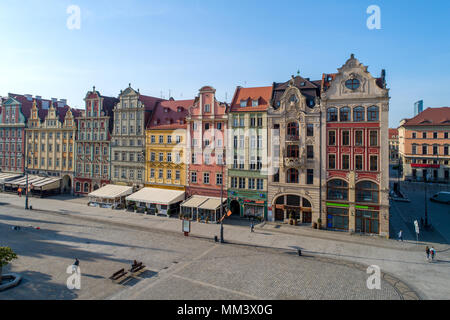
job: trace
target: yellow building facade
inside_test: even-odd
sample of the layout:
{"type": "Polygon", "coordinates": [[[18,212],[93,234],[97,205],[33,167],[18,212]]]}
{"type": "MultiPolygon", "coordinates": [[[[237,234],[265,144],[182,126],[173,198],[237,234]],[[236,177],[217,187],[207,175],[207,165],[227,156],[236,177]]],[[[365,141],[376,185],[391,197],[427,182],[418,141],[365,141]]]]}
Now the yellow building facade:
{"type": "Polygon", "coordinates": [[[160,188],[185,191],[186,183],[186,171],[187,169],[185,156],[186,156],[186,128],[178,128],[176,129],[146,129],[146,186],[160,188]]]}
{"type": "Polygon", "coordinates": [[[59,106],[55,103],[49,102],[48,107],[42,106],[38,107],[34,100],[26,132],[26,164],[30,173],[58,177],[62,178],[61,189],[63,193],[72,193],[74,169],[74,159],[76,128],[75,117],[80,115],[81,111],[73,109],[67,106],[59,106]]]}

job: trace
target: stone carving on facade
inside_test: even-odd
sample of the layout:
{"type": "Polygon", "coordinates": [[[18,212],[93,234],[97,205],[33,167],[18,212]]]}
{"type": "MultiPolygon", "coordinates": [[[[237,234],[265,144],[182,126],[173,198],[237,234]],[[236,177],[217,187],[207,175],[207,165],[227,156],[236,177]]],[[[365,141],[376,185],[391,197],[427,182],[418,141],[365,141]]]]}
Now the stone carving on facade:
{"type": "Polygon", "coordinates": [[[303,146],[300,150],[300,156],[297,158],[295,158],[285,157],[284,162],[284,166],[288,168],[306,169],[306,150],[303,146]]]}

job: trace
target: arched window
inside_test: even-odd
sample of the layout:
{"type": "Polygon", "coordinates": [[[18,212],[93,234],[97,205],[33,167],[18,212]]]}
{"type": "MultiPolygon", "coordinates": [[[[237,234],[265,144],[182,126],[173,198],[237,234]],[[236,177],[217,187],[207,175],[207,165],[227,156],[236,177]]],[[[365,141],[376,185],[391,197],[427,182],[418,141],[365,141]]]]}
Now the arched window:
{"type": "Polygon", "coordinates": [[[76,191],[79,192],[81,191],[81,184],[82,183],[78,182],[76,184],[76,191]]]}
{"type": "Polygon", "coordinates": [[[297,137],[299,136],[299,128],[298,123],[294,122],[292,122],[288,124],[287,128],[287,132],[288,136],[292,136],[297,137]]]}
{"type": "Polygon", "coordinates": [[[86,192],[84,193],[89,192],[89,184],[88,183],[84,183],[84,192],[86,192]]]}
{"type": "Polygon", "coordinates": [[[327,121],[330,122],[334,122],[338,120],[337,109],[337,108],[332,107],[327,110],[327,121]]]}
{"type": "Polygon", "coordinates": [[[298,158],[299,156],[299,146],[297,145],[288,145],[287,150],[287,157],[292,158],[298,158]]]}
{"type": "Polygon", "coordinates": [[[368,108],[368,113],[367,115],[368,121],[379,121],[379,108],[376,106],[372,106],[368,108]]]}
{"type": "Polygon", "coordinates": [[[340,109],[340,121],[347,122],[345,121],[350,121],[350,108],[346,107],[344,107],[340,109]]]}
{"type": "Polygon", "coordinates": [[[296,95],[294,94],[292,94],[289,99],[290,102],[297,102],[298,100],[296,95]]]}
{"type": "Polygon", "coordinates": [[[379,188],[377,184],[369,181],[363,181],[356,184],[356,202],[373,203],[379,203],[379,188]]]}
{"type": "Polygon", "coordinates": [[[299,181],[299,179],[298,170],[292,168],[287,171],[286,180],[287,183],[298,183],[299,181]]]}
{"type": "Polygon", "coordinates": [[[360,106],[359,107],[355,107],[353,110],[353,121],[356,122],[364,121],[365,119],[365,111],[364,107],[360,106]]]}
{"type": "Polygon", "coordinates": [[[329,181],[327,185],[327,199],[329,200],[333,200],[348,201],[348,184],[346,181],[338,179],[334,179],[334,180],[329,181]]]}

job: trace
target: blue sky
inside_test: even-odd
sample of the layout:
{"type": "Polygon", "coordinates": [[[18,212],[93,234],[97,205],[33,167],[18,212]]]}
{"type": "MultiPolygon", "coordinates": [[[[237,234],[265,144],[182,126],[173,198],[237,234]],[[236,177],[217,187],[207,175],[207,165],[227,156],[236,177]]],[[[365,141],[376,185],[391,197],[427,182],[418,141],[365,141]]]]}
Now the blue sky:
{"type": "Polygon", "coordinates": [[[68,99],[70,106],[83,107],[84,94],[95,85],[102,94],[115,96],[130,83],[143,94],[168,97],[170,89],[174,99],[193,98],[204,84],[216,87],[218,99],[230,101],[236,86],[263,86],[287,80],[299,70],[302,76],[318,80],[323,73],[335,72],[353,52],[369,69],[373,76],[379,76],[382,68],[386,69],[388,86],[391,90],[390,125],[397,126],[400,119],[413,116],[413,102],[423,98],[425,107],[450,106],[450,2],[445,0],[422,1],[414,0],[367,1],[363,0],[336,1],[332,0],[310,1],[202,0],[166,1],[64,0],[0,0],[0,96],[10,92],[68,99]],[[365,23],[369,16],[366,12],[368,5],[378,5],[381,9],[381,30],[369,30],[365,23]],[[78,5],[81,10],[81,30],[69,30],[66,25],[69,15],[66,11],[69,5],[78,5]]]}

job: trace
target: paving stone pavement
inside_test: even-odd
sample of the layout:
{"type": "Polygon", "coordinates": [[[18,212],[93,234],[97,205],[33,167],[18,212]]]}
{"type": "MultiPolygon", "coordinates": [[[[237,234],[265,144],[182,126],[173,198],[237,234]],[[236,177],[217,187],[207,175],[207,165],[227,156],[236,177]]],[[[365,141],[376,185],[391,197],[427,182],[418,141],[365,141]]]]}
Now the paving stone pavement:
{"type": "MultiPolygon", "coordinates": [[[[331,232],[321,232],[311,235],[315,230],[300,231],[296,234],[282,233],[269,229],[274,227],[269,225],[257,229],[255,233],[251,233],[242,227],[225,225],[225,237],[228,241],[253,246],[255,250],[260,247],[282,249],[292,253],[300,247],[307,255],[312,255],[317,259],[321,258],[354,263],[365,266],[374,264],[379,266],[389,280],[389,274],[393,275],[397,284],[407,283],[408,289],[402,298],[417,298],[416,292],[423,299],[448,299],[450,296],[448,288],[450,283],[450,274],[448,266],[449,252],[443,247],[437,247],[440,259],[435,263],[427,263],[421,248],[410,242],[402,243],[396,241],[357,236],[353,237],[346,234],[338,234],[331,232]]],[[[143,234],[135,231],[145,231],[160,239],[169,236],[175,238],[181,234],[181,224],[179,220],[161,217],[147,216],[119,211],[88,207],[82,202],[86,199],[79,198],[62,201],[57,199],[36,199],[32,198],[33,208],[45,208],[46,212],[30,211],[34,214],[42,214],[46,216],[43,220],[52,220],[64,217],[72,219],[72,223],[102,224],[105,230],[114,230],[126,227],[138,234],[143,234]]],[[[188,242],[196,237],[210,240],[219,233],[219,225],[192,223],[193,230],[188,242]]],[[[23,205],[23,200],[15,196],[0,194],[0,201],[10,207],[17,208],[23,205]]],[[[131,289],[145,287],[144,283],[154,281],[159,275],[133,285],[131,289]]],[[[186,282],[184,275],[174,274],[169,281],[186,282]]],[[[193,278],[192,286],[198,286],[204,281],[193,278]]],[[[208,291],[218,290],[216,285],[209,283],[208,291]]],[[[160,279],[153,285],[157,287],[162,286],[164,281],[160,279]]],[[[161,271],[161,274],[165,273],[173,267],[161,271]]],[[[115,292],[108,297],[113,297],[119,293],[115,292]]],[[[118,241],[116,236],[115,241],[123,243],[122,238],[118,241]]],[[[188,240],[181,237],[183,243],[188,240]]],[[[253,295],[252,291],[244,294],[253,295]]],[[[401,292],[396,287],[395,292],[401,292]]],[[[233,290],[226,293],[233,294],[233,290]]]]}

